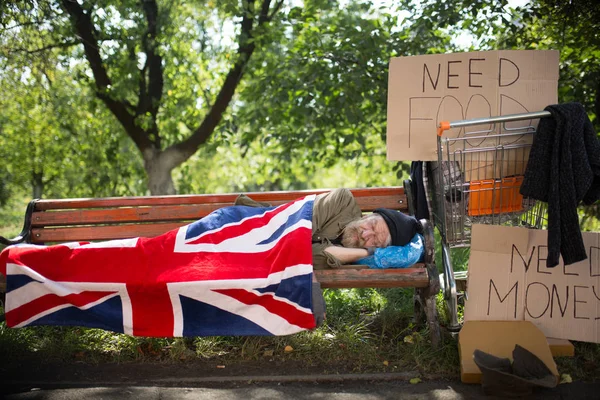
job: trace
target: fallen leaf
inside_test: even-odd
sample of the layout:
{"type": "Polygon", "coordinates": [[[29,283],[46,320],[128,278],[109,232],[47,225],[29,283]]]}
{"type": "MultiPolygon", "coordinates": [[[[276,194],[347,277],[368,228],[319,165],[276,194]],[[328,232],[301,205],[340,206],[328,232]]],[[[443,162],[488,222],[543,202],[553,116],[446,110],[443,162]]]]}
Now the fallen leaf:
{"type": "Polygon", "coordinates": [[[294,351],[293,347],[289,345],[287,345],[284,349],[285,352],[288,353],[294,351]]]}
{"type": "Polygon", "coordinates": [[[272,350],[265,350],[263,354],[264,357],[270,357],[274,355],[274,351],[272,350]]]}
{"type": "Polygon", "coordinates": [[[224,369],[225,367],[225,365],[217,365],[216,368],[220,369],[224,369]]]}
{"type": "Polygon", "coordinates": [[[390,365],[388,364],[390,363],[386,360],[382,362],[384,363],[383,364],[386,366],[390,365]]]}
{"type": "Polygon", "coordinates": [[[560,384],[571,383],[572,383],[572,377],[568,374],[563,374],[561,375],[560,384]]]}
{"type": "Polygon", "coordinates": [[[413,338],[410,334],[409,336],[405,336],[403,342],[404,340],[404,344],[405,343],[413,344],[413,338]]]}
{"type": "Polygon", "coordinates": [[[417,384],[421,382],[421,379],[419,378],[413,378],[408,381],[412,384],[417,384]]]}

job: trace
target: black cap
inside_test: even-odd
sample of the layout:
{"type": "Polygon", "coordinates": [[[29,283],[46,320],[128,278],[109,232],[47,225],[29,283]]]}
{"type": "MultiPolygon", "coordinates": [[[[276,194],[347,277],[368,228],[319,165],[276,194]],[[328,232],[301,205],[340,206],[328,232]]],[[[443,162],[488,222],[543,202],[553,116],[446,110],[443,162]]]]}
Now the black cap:
{"type": "Polygon", "coordinates": [[[394,210],[382,208],[378,208],[379,209],[372,211],[382,216],[388,227],[391,235],[391,246],[404,246],[409,243],[418,231],[420,224],[415,218],[394,210]]]}

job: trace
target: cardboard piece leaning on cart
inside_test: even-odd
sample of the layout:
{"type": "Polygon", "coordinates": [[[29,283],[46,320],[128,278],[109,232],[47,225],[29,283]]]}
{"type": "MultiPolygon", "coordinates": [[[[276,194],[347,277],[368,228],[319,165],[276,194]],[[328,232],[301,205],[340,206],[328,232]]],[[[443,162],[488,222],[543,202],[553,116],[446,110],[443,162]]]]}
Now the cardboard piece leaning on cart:
{"type": "Polygon", "coordinates": [[[547,231],[515,227],[484,225],[475,224],[472,229],[468,284],[468,299],[465,304],[464,321],[500,320],[509,321],[530,321],[540,329],[546,337],[600,343],[600,232],[582,232],[588,259],[565,267],[562,261],[555,268],[546,268],[547,240],[547,231]]]}
{"type": "MultiPolygon", "coordinates": [[[[440,121],[452,121],[531,112],[543,110],[547,105],[558,103],[557,93],[559,69],[559,51],[541,51],[533,50],[515,51],[509,50],[391,58],[389,73],[387,116],[387,159],[398,161],[438,161],[436,131],[440,121]]],[[[497,178],[497,173],[489,161],[467,159],[467,165],[462,166],[467,180],[476,179],[497,178]]],[[[523,174],[528,154],[523,154],[521,158],[526,161],[512,161],[510,165],[505,165],[503,176],[523,174]]],[[[464,137],[491,126],[449,130],[444,135],[448,137],[464,137]]],[[[510,129],[537,125],[537,119],[506,124],[510,129]]],[[[467,142],[467,147],[485,146],[481,139],[467,142]]],[[[530,134],[515,140],[531,140],[530,134]]],[[[514,136],[509,142],[515,142],[514,136]]]]}

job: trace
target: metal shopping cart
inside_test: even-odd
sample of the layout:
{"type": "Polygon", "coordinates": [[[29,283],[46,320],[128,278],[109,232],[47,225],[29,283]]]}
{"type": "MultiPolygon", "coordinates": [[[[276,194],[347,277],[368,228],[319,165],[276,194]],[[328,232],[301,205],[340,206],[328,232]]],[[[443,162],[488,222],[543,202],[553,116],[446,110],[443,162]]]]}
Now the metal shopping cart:
{"type": "Polygon", "coordinates": [[[541,229],[546,223],[546,204],[523,197],[519,192],[535,131],[533,120],[550,116],[548,111],[537,112],[452,122],[441,122],[438,131],[438,161],[429,163],[428,195],[431,200],[431,216],[441,235],[443,272],[440,282],[444,293],[450,319],[448,328],[451,332],[460,330],[457,311],[459,296],[467,296],[466,291],[458,293],[450,252],[451,248],[470,246],[471,226],[477,223],[497,225],[505,224],[541,229]]]}

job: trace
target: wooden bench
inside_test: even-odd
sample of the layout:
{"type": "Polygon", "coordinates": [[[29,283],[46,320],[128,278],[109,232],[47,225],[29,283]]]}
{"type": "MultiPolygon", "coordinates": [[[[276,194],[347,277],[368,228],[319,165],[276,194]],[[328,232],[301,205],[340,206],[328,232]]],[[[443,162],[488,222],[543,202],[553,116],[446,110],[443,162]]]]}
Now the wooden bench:
{"type": "MultiPolygon", "coordinates": [[[[154,237],[198,219],[219,208],[233,205],[238,194],[205,194],[164,196],[38,200],[31,201],[27,207],[24,226],[20,236],[10,240],[0,237],[0,243],[7,245],[21,243],[50,244],[74,241],[98,241],[136,237],[154,237]]],[[[436,315],[435,296],[439,290],[438,276],[434,261],[434,243],[432,227],[424,220],[426,253],[425,262],[406,269],[396,269],[376,270],[357,265],[345,265],[342,269],[319,270],[314,273],[323,288],[377,288],[412,287],[416,289],[415,309],[419,317],[425,317],[430,330],[432,343],[436,346],[440,341],[440,331],[436,315]]],[[[386,187],[382,188],[350,189],[363,212],[369,212],[379,207],[383,207],[407,212],[409,207],[403,187],[386,187]]],[[[310,194],[324,193],[329,190],[311,190],[307,191],[285,191],[246,193],[252,199],[274,205],[282,204],[310,194]]]]}

